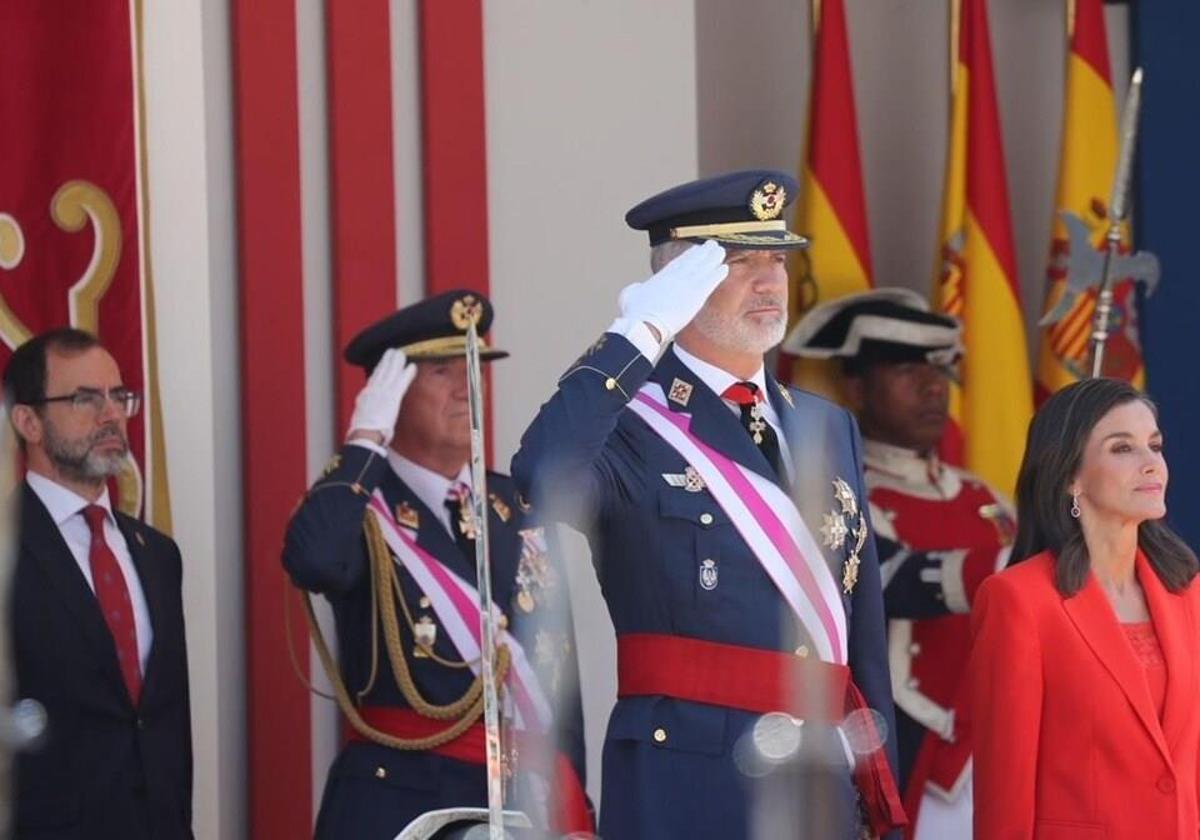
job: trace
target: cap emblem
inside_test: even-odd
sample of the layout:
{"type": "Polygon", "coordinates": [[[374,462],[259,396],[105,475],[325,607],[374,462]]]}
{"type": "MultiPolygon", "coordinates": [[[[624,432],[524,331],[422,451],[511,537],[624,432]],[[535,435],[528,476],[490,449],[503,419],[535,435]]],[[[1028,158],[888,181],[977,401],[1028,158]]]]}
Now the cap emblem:
{"type": "Polygon", "coordinates": [[[478,324],[483,314],[483,304],[475,295],[467,295],[453,302],[450,311],[450,320],[456,328],[465,332],[472,323],[478,324]]]}
{"type": "Polygon", "coordinates": [[[749,207],[754,217],[760,221],[766,221],[778,218],[782,214],[786,201],[786,189],[769,180],[752,193],[749,203],[749,207]]]}

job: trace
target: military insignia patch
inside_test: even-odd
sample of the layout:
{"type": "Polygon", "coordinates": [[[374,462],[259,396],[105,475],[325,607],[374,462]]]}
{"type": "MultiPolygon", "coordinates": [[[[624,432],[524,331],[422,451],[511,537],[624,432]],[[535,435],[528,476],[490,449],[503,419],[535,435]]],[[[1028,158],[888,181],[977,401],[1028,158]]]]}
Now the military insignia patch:
{"type": "Polygon", "coordinates": [[[688,492],[697,493],[705,489],[706,485],[701,475],[690,465],[686,465],[684,473],[680,474],[665,473],[661,474],[668,485],[684,489],[688,492]]]}
{"type": "Polygon", "coordinates": [[[752,193],[749,203],[749,207],[753,215],[760,221],[767,221],[778,218],[782,213],[787,200],[786,191],[783,187],[769,180],[752,193]]]}
{"type": "Polygon", "coordinates": [[[429,615],[422,615],[414,624],[412,628],[415,642],[413,653],[414,658],[429,658],[429,652],[436,643],[438,627],[429,615]]]}
{"type": "Polygon", "coordinates": [[[684,381],[678,378],[675,378],[668,393],[668,398],[672,401],[677,403],[681,406],[686,407],[693,392],[694,386],[690,383],[684,381]]]}
{"type": "Polygon", "coordinates": [[[404,527],[414,530],[419,529],[419,513],[406,502],[402,502],[395,506],[394,512],[397,523],[404,527]]]}
{"type": "Polygon", "coordinates": [[[478,324],[483,314],[483,306],[480,300],[474,295],[467,295],[455,300],[450,309],[450,320],[456,328],[465,332],[472,322],[478,324]]]}
{"type": "Polygon", "coordinates": [[[718,583],[718,568],[715,560],[709,558],[702,561],[699,571],[699,581],[701,588],[707,591],[716,590],[718,583]]]}
{"type": "Polygon", "coordinates": [[[507,523],[511,517],[511,509],[503,500],[493,493],[489,493],[489,497],[493,510],[502,522],[507,523]]]}

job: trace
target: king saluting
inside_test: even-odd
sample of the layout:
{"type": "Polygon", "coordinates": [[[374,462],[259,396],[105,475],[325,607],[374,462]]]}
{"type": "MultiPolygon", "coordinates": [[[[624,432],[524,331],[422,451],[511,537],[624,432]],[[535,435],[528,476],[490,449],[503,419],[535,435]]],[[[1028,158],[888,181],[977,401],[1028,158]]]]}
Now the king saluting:
{"type": "Polygon", "coordinates": [[[787,308],[786,253],[807,244],[781,218],[797,184],[781,172],[751,170],[695,181],[658,194],[630,210],[626,222],[649,233],[653,276],[621,291],[617,319],[567,372],[526,433],[513,462],[513,476],[537,508],[587,534],[618,641],[618,702],[610,717],[604,753],[600,835],[620,838],[855,837],[885,834],[905,823],[894,780],[893,711],[889,684],[880,578],[863,484],[859,436],[852,416],[827,400],[781,385],[765,372],[763,355],[784,338],[787,308]]]}

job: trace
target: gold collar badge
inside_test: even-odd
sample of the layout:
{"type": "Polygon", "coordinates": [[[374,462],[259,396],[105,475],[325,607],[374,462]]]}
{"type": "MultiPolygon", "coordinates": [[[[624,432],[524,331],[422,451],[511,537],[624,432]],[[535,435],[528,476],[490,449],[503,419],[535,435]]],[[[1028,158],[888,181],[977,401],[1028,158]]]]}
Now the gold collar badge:
{"type": "Polygon", "coordinates": [[[415,530],[419,529],[419,513],[405,501],[395,506],[395,516],[398,524],[404,527],[415,530]]]}

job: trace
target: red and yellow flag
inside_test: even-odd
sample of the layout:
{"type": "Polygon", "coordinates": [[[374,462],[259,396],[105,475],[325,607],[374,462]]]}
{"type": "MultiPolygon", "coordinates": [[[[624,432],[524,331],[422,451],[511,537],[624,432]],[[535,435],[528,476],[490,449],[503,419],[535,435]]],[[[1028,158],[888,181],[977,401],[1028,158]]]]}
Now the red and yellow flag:
{"type": "MultiPolygon", "coordinates": [[[[802,191],[798,201],[797,228],[811,239],[811,248],[798,253],[791,266],[790,309],[793,323],[813,306],[853,293],[864,291],[872,286],[870,248],[861,169],[852,70],[843,0],[813,0],[814,37],[808,147],[801,177],[802,191]]],[[[828,361],[799,359],[781,353],[780,377],[808,389],[834,396],[836,392],[828,361]]]]}
{"type": "MultiPolygon", "coordinates": [[[[1090,375],[1090,340],[1096,303],[1095,290],[1064,303],[1071,244],[1065,213],[1086,229],[1094,247],[1103,247],[1107,224],[1107,204],[1119,153],[1117,114],[1101,0],[1069,0],[1070,45],[1066,75],[1062,147],[1045,308],[1046,313],[1062,305],[1066,314],[1042,333],[1035,390],[1039,402],[1061,388],[1090,375]]],[[[1116,284],[1103,372],[1144,387],[1144,369],[1138,335],[1135,282],[1128,280],[1116,284]]],[[[1123,239],[1129,243],[1128,225],[1123,239]]],[[[1095,284],[1099,277],[1085,279],[1095,284]]]]}
{"type": "Polygon", "coordinates": [[[7,363],[11,351],[32,336],[51,328],[71,325],[96,333],[118,363],[125,385],[142,392],[144,410],[129,422],[130,456],[116,480],[113,497],[118,508],[169,532],[171,526],[163,429],[158,387],[153,293],[147,242],[147,215],[141,62],[141,0],[112,0],[103,3],[27,2],[7,3],[0,13],[0,97],[7,121],[0,135],[0,367],[7,363]]]}
{"type": "Polygon", "coordinates": [[[1031,384],[1015,259],[998,105],[996,97],[985,0],[960,0],[952,91],[951,128],[941,230],[942,267],[933,294],[936,307],[963,321],[965,350],[960,387],[953,388],[951,410],[956,428],[951,430],[946,454],[1008,493],[1013,490],[1032,408],[1031,384]]]}

